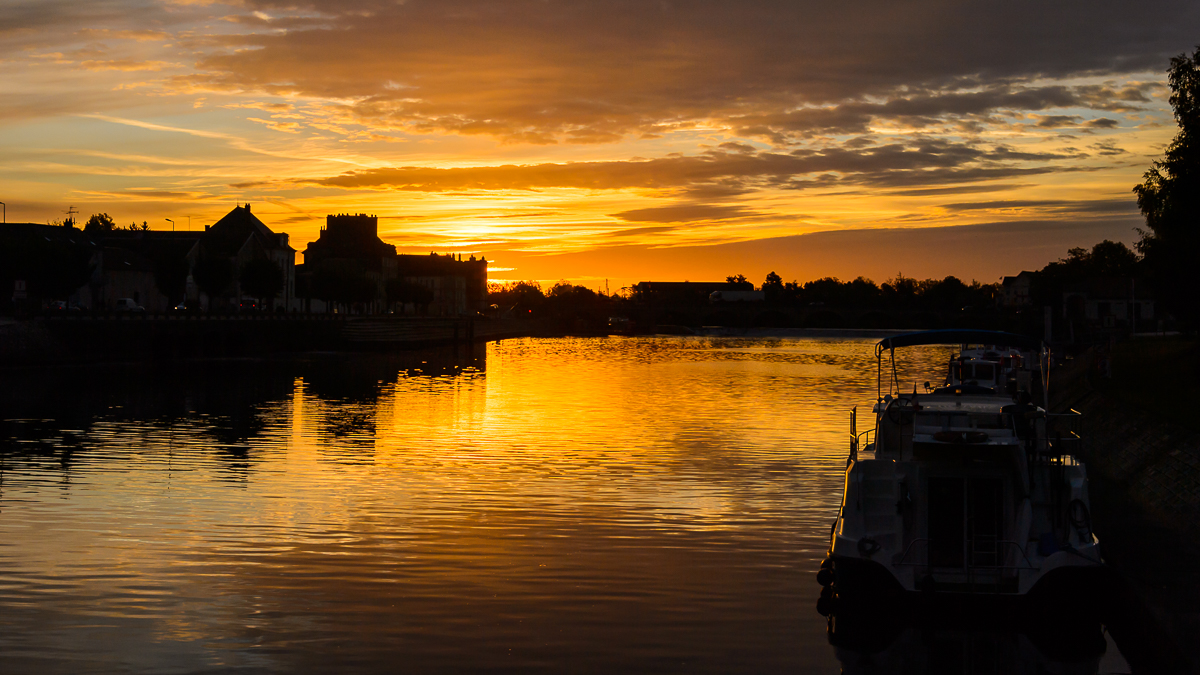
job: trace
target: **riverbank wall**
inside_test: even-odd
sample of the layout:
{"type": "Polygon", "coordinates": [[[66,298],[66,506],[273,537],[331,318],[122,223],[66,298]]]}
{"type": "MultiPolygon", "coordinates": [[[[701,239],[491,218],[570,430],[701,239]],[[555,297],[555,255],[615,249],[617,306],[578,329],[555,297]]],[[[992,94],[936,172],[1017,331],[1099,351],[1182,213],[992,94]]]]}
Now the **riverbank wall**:
{"type": "Polygon", "coordinates": [[[1097,353],[1087,350],[1051,373],[1052,410],[1072,409],[1082,413],[1083,458],[1088,470],[1093,522],[1106,561],[1120,576],[1136,602],[1126,603],[1126,612],[1139,615],[1141,628],[1150,634],[1147,643],[1159,642],[1150,659],[1173,672],[1200,672],[1200,655],[1192,644],[1200,632],[1200,575],[1195,574],[1200,556],[1200,432],[1129,403],[1128,398],[1115,395],[1106,386],[1106,369],[1097,353]]]}
{"type": "Polygon", "coordinates": [[[170,315],[124,315],[78,316],[0,321],[0,367],[33,367],[38,365],[122,361],[257,357],[302,352],[410,349],[450,344],[461,344],[541,334],[543,327],[535,322],[467,317],[348,316],[284,314],[210,315],[188,314],[170,315]]]}

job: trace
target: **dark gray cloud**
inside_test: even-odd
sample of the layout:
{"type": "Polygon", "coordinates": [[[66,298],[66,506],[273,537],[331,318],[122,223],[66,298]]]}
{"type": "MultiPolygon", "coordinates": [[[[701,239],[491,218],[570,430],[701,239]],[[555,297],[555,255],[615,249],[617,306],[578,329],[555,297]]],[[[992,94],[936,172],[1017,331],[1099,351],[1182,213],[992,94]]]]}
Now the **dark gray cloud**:
{"type": "Polygon", "coordinates": [[[653,207],[630,210],[612,214],[613,217],[630,222],[682,223],[700,221],[715,221],[735,219],[742,220],[764,215],[748,207],[741,205],[687,204],[677,204],[672,206],[653,207]]]}
{"type": "Polygon", "coordinates": [[[838,148],[808,149],[786,153],[713,150],[696,156],[670,156],[649,160],[562,163],[455,168],[401,167],[354,171],[316,181],[320,185],[345,188],[383,188],[425,192],[559,188],[602,189],[652,188],[685,188],[730,196],[751,187],[773,187],[801,189],[839,185],[902,186],[961,183],[1050,172],[1057,160],[1072,159],[1077,155],[1021,152],[1002,146],[988,146],[920,138],[911,144],[890,144],[859,149],[838,148]]]}
{"type": "Polygon", "coordinates": [[[1116,141],[1110,140],[1100,141],[1087,147],[1102,156],[1115,156],[1125,154],[1127,151],[1116,145],[1116,141]]]}
{"type": "Polygon", "coordinates": [[[989,184],[910,189],[890,190],[887,194],[899,196],[930,196],[946,194],[965,194],[995,192],[1016,190],[1031,186],[1027,183],[987,183],[989,184]]]}
{"type": "Polygon", "coordinates": [[[1045,213],[1056,212],[1078,216],[1113,215],[1138,213],[1136,201],[1129,199],[1071,200],[1027,200],[1001,200],[978,202],[966,202],[946,204],[941,208],[957,212],[988,210],[1010,210],[1037,211],[1045,213]]]}
{"type": "Polygon", "coordinates": [[[1044,111],[1075,106],[1123,112],[1145,106],[1153,84],[1032,85],[1076,77],[1114,77],[1163,69],[1170,57],[1193,46],[1200,5],[1186,0],[1143,3],[1133,12],[1123,1],[1069,2],[950,3],[932,0],[901,4],[880,0],[852,4],[787,0],[648,2],[637,0],[516,0],[500,3],[481,0],[335,1],[284,2],[244,0],[244,6],[267,15],[236,14],[243,20],[270,23],[294,16],[295,8],[317,13],[323,25],[241,37],[242,50],[204,57],[192,82],[211,87],[299,94],[343,101],[346,116],[380,127],[392,125],[416,131],[486,134],[525,142],[608,142],[630,134],[654,135],[708,119],[733,125],[742,134],[781,141],[818,134],[864,134],[874,119],[892,119],[919,126],[949,119],[968,126],[979,122],[964,118],[1008,111],[1044,111]]]}
{"type": "Polygon", "coordinates": [[[86,3],[69,0],[7,0],[0,4],[0,59],[29,49],[62,45],[79,38],[89,41],[104,39],[144,39],[190,14],[166,11],[161,3],[154,0],[90,0],[86,3]]]}

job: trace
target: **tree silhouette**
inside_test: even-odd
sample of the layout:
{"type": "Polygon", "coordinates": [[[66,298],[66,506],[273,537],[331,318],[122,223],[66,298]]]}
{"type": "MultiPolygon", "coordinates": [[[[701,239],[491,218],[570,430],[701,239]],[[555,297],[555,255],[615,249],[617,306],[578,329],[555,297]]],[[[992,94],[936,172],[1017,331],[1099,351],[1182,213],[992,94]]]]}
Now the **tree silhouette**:
{"type": "Polygon", "coordinates": [[[538,312],[543,305],[546,299],[540,285],[535,281],[520,281],[503,284],[494,282],[489,284],[488,293],[488,301],[499,308],[512,311],[515,316],[526,317],[538,312]]]}
{"type": "Polygon", "coordinates": [[[898,273],[896,277],[884,283],[881,288],[883,299],[889,304],[896,304],[900,306],[912,305],[922,291],[926,290],[920,282],[914,278],[904,277],[902,273],[898,273]]]}
{"type": "Polygon", "coordinates": [[[312,291],[315,296],[327,302],[347,305],[368,302],[374,299],[379,290],[376,281],[367,275],[359,266],[348,260],[326,261],[314,270],[312,284],[312,291]]]}
{"type": "Polygon", "coordinates": [[[112,232],[116,227],[112,218],[106,213],[99,213],[91,216],[83,228],[84,233],[90,236],[102,236],[112,232]]]}
{"type": "Polygon", "coordinates": [[[1184,53],[1172,59],[1168,71],[1168,81],[1172,94],[1169,100],[1180,130],[1167,149],[1163,159],[1155,162],[1145,174],[1143,182],[1134,188],[1138,205],[1146,220],[1147,230],[1142,230],[1138,249],[1142,253],[1159,300],[1189,328],[1195,328],[1200,317],[1200,296],[1192,288],[1200,247],[1200,45],[1190,58],[1184,53]]]}
{"type": "Polygon", "coordinates": [[[238,280],[244,293],[259,300],[261,306],[265,306],[266,302],[276,296],[283,290],[284,284],[283,274],[278,264],[266,258],[256,258],[246,263],[241,269],[238,280]]]}
{"type": "Polygon", "coordinates": [[[403,279],[389,279],[385,285],[385,294],[389,303],[412,304],[423,312],[427,311],[428,306],[434,299],[434,292],[430,289],[417,283],[407,281],[403,279]]]}
{"type": "Polygon", "coordinates": [[[155,262],[154,277],[156,288],[167,297],[170,304],[174,305],[183,300],[186,293],[186,283],[188,272],[188,260],[182,256],[170,256],[164,255],[155,262]]]}
{"type": "Polygon", "coordinates": [[[753,284],[749,282],[746,276],[741,274],[736,275],[731,275],[726,277],[726,282],[734,286],[736,290],[744,290],[749,291],[753,290],[753,284]]]}
{"type": "Polygon", "coordinates": [[[778,302],[783,299],[784,291],[784,286],[782,278],[772,270],[765,278],[762,288],[765,300],[769,302],[778,302]]]}
{"type": "Polygon", "coordinates": [[[210,299],[225,295],[233,279],[233,266],[229,259],[218,255],[213,255],[202,252],[193,269],[193,277],[198,287],[208,295],[210,299]]]}
{"type": "Polygon", "coordinates": [[[1136,253],[1123,243],[1106,240],[1094,245],[1090,250],[1083,247],[1069,248],[1066,257],[1047,265],[1035,274],[1030,292],[1035,305],[1061,306],[1063,292],[1068,284],[1080,282],[1093,278],[1115,278],[1133,276],[1138,272],[1139,261],[1136,253]]]}

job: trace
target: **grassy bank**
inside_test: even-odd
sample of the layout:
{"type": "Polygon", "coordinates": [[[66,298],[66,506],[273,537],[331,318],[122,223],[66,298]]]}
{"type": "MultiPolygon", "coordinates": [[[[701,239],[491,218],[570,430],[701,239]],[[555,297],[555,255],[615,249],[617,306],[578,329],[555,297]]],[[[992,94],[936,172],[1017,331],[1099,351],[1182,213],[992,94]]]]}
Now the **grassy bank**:
{"type": "Polygon", "coordinates": [[[1097,388],[1118,401],[1146,413],[1156,419],[1192,428],[1196,414],[1190,409],[1200,390],[1200,342],[1194,339],[1171,336],[1141,338],[1118,343],[1111,353],[1111,378],[1105,378],[1098,372],[1094,375],[1097,388]]]}

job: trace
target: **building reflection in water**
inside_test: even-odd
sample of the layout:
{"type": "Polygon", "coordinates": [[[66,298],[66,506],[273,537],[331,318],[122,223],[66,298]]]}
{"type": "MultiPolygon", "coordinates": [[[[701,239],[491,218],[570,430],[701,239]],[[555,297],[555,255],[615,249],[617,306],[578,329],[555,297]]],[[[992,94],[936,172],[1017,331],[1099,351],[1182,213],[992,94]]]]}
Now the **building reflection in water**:
{"type": "Polygon", "coordinates": [[[298,396],[319,403],[318,426],[320,437],[331,441],[321,446],[335,454],[354,451],[373,452],[376,418],[401,379],[475,377],[485,372],[486,345],[482,344],[387,354],[345,354],[307,355],[293,359],[98,365],[86,367],[6,371],[0,393],[0,455],[53,458],[67,472],[75,456],[109,428],[137,423],[146,448],[172,444],[175,434],[187,433],[186,443],[193,449],[200,443],[224,460],[230,472],[244,478],[256,465],[259,442],[291,424],[290,409],[298,396]]]}

